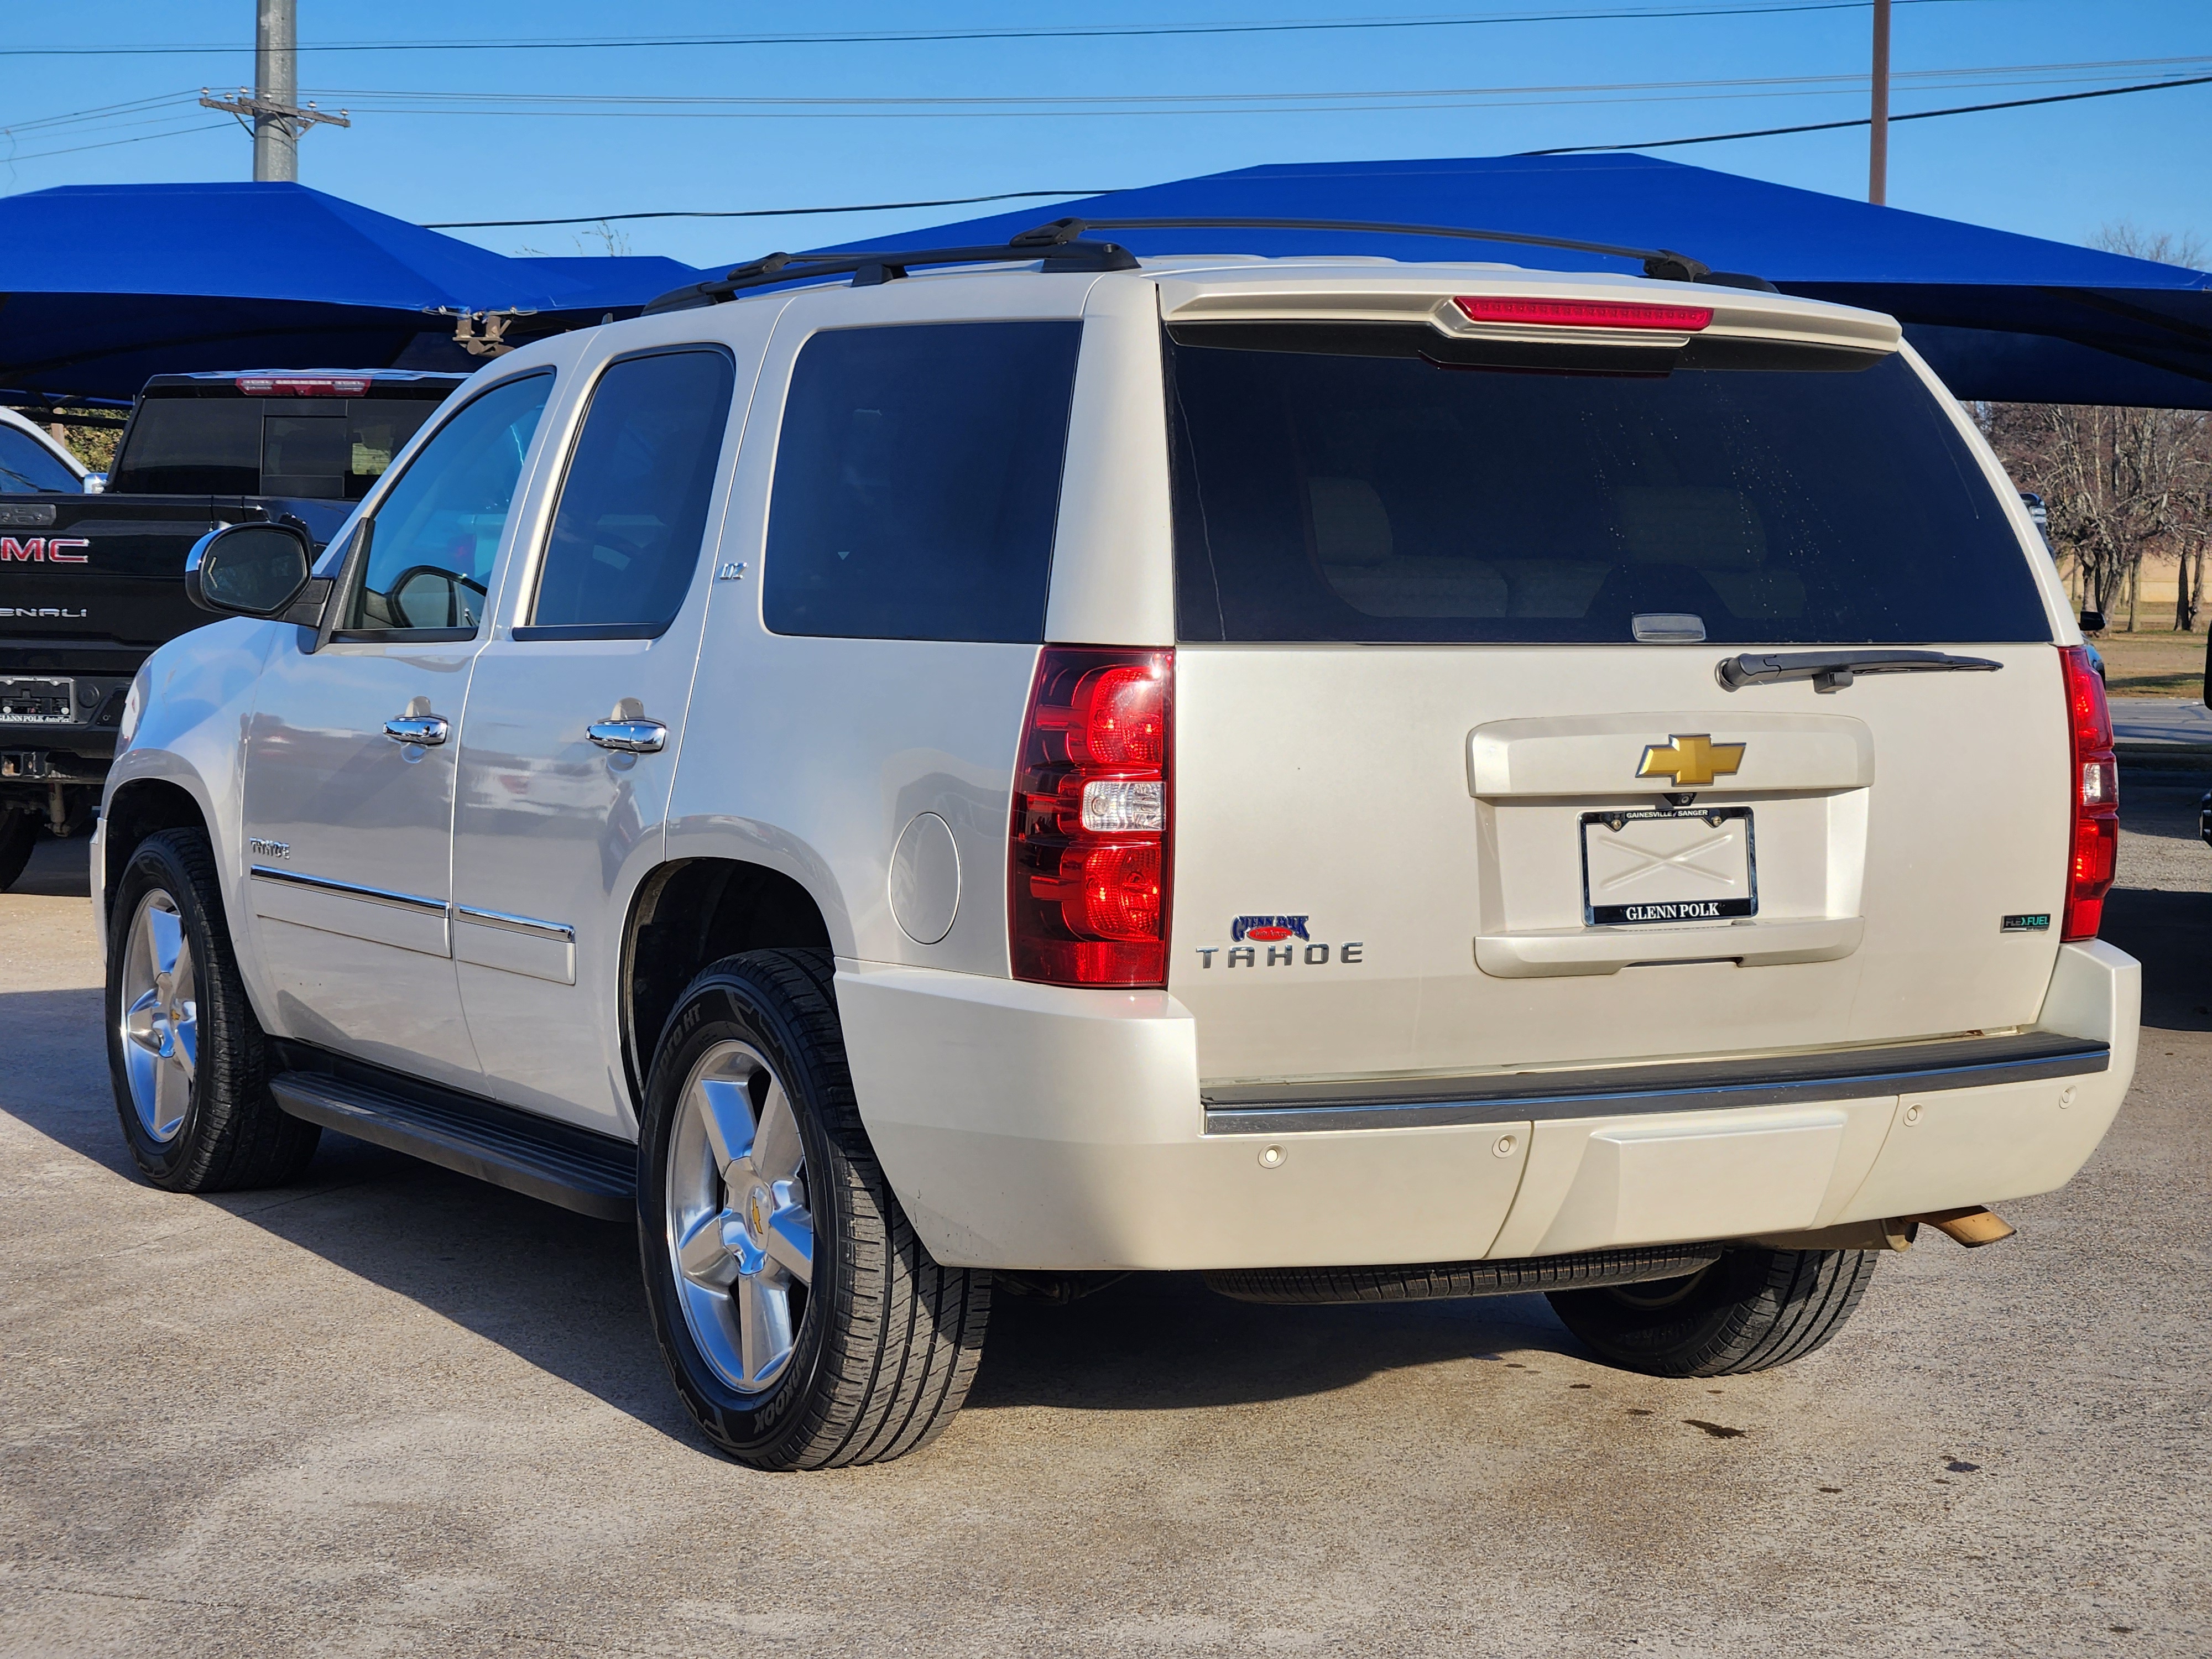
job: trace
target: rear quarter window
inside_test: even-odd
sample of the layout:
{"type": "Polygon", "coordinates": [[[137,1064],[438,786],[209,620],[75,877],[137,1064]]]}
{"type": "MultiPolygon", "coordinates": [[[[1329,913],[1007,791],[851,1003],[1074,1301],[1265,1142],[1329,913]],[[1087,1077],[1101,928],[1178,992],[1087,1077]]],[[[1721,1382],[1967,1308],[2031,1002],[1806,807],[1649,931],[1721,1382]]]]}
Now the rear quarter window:
{"type": "Polygon", "coordinates": [[[823,331],[805,343],[795,362],[780,436],[764,556],[763,611],[769,629],[789,635],[1022,642],[1042,641],[1055,520],[1081,324],[1072,320],[897,325],[823,331]]]}
{"type": "Polygon", "coordinates": [[[1484,369],[1306,343],[1285,325],[1281,350],[1204,344],[1204,330],[1179,331],[1169,343],[1176,446],[1178,631],[1191,640],[1395,642],[1629,642],[1637,615],[1694,614],[1710,641],[1737,644],[2048,641],[2049,623],[2011,520],[1946,412],[1900,356],[1792,368],[1787,356],[1746,368],[1680,368],[1658,374],[1484,369]]]}

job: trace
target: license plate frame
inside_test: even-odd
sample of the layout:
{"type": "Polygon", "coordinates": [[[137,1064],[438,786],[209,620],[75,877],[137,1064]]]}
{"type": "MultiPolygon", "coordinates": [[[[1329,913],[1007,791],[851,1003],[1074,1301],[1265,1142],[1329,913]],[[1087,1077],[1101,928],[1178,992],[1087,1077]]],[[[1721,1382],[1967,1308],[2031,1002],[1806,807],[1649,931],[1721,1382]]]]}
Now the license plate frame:
{"type": "Polygon", "coordinates": [[[31,675],[0,675],[0,724],[63,726],[79,724],[76,711],[76,684],[72,678],[31,675]],[[46,700],[58,701],[61,713],[21,712],[9,706],[31,688],[43,688],[46,700]]]}
{"type": "MultiPolygon", "coordinates": [[[[1689,922],[1731,921],[1755,918],[1758,913],[1757,861],[1753,808],[1744,805],[1708,808],[1604,810],[1581,813],[1577,827],[1584,924],[1589,927],[1650,926],[1689,922]],[[1739,824],[1743,869],[1741,883],[1734,881],[1731,860],[1724,891],[1717,896],[1698,894],[1698,882],[1686,884],[1689,890],[1678,893],[1669,887],[1662,896],[1601,904],[1594,902],[1591,868],[1592,835],[1595,830],[1618,836],[1631,823],[1662,822],[1686,827],[1694,823],[1717,834],[1725,824],[1739,824]]],[[[1685,850],[1669,854],[1638,851],[1651,871],[1669,864],[1683,871],[1696,871],[1707,883],[1718,877],[1707,865],[1683,862],[1700,851],[1694,839],[1685,850]]],[[[1722,852],[1736,836],[1732,833],[1711,849],[1722,852]]]]}

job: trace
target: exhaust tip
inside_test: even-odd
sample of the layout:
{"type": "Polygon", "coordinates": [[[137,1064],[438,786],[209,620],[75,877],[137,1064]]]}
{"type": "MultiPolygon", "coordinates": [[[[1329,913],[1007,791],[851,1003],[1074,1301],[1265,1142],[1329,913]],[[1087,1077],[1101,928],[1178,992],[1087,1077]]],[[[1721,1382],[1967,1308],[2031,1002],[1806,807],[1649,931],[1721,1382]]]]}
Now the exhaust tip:
{"type": "Polygon", "coordinates": [[[1964,1247],[1973,1249],[2000,1242],[2014,1236],[2017,1230],[1988,1208],[1982,1206],[1969,1206],[1918,1216],[1911,1219],[1933,1226],[1964,1247]]]}

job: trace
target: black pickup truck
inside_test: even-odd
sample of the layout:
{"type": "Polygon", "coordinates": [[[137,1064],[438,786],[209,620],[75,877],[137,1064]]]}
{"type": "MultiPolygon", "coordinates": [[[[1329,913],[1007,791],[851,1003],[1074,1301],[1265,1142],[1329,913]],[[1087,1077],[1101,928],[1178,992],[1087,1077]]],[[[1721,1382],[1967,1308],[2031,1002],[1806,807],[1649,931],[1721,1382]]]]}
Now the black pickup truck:
{"type": "Polygon", "coordinates": [[[198,538],[220,525],[292,517],[322,544],[464,375],[391,370],[278,371],[163,374],[149,381],[130,415],[103,494],[0,493],[0,891],[17,878],[41,829],[63,837],[88,830],[96,811],[132,676],[157,646],[210,619],[188,601],[183,578],[186,556],[198,538]]]}

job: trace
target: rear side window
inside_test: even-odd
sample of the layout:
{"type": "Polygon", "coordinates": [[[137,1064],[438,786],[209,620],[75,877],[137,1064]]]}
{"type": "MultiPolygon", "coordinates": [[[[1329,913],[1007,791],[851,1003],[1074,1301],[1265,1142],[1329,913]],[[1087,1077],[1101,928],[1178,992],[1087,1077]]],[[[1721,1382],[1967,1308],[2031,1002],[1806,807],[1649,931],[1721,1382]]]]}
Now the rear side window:
{"type": "Polygon", "coordinates": [[[1042,641],[1053,539],[1081,324],[1074,321],[1023,321],[895,326],[826,331],[811,338],[798,355],[782,425],[765,550],[763,608],[769,628],[789,635],[1024,642],[1042,641]]]}
{"type": "Polygon", "coordinates": [[[1899,356],[1859,367],[1693,368],[1639,376],[1473,369],[1403,356],[1225,348],[1195,343],[1195,328],[1170,344],[1177,441],[1178,629],[1188,640],[1408,642],[1628,642],[1637,615],[1685,612],[1702,618],[1707,640],[1734,644],[2047,641],[2049,622],[2004,508],[1942,408],[1899,356]]]}
{"type": "Polygon", "coordinates": [[[734,367],[727,352],[708,347],[617,360],[605,369],[594,388],[564,479],[529,622],[517,637],[550,637],[539,629],[650,635],[665,629],[680,607],[696,571],[732,399],[734,367]]]}
{"type": "Polygon", "coordinates": [[[64,463],[32,436],[9,426],[0,425],[0,493],[76,492],[80,487],[77,479],[64,463]]]}

